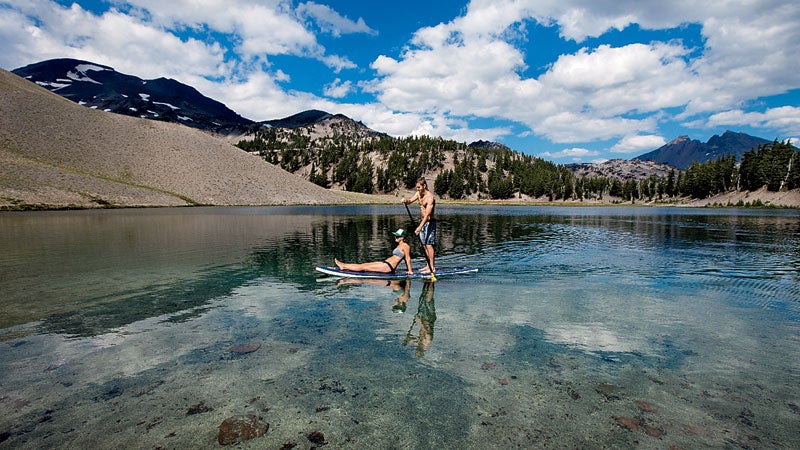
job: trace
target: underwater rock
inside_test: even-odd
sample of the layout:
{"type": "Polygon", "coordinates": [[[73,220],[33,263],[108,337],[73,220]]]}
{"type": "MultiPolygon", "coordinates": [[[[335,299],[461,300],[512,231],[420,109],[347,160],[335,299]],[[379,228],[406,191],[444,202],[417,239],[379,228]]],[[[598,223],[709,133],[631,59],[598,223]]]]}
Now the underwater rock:
{"type": "Polygon", "coordinates": [[[754,416],[753,412],[748,408],[744,408],[738,416],[739,422],[749,427],[756,427],[756,426],[753,420],[754,416]]]}
{"type": "Polygon", "coordinates": [[[239,354],[246,354],[254,352],[258,350],[262,346],[261,342],[250,342],[252,343],[234,345],[228,348],[228,351],[239,354]]]}
{"type": "Polygon", "coordinates": [[[571,386],[567,388],[567,391],[570,396],[573,400],[577,400],[581,398],[581,396],[579,392],[574,389],[571,386]]]}
{"type": "Polygon", "coordinates": [[[629,430],[634,432],[638,431],[641,424],[639,418],[630,418],[619,416],[613,416],[614,420],[623,427],[629,430]]]}
{"type": "Polygon", "coordinates": [[[661,438],[665,433],[663,429],[655,427],[649,425],[645,425],[643,426],[645,434],[649,436],[657,438],[661,438]]]}
{"type": "Polygon", "coordinates": [[[319,431],[314,431],[307,436],[308,440],[313,443],[319,445],[325,445],[329,442],[327,441],[326,441],[323,433],[319,431]]]}
{"type": "Polygon", "coordinates": [[[596,386],[595,390],[600,394],[604,396],[608,400],[618,400],[621,398],[619,394],[620,388],[616,386],[611,384],[604,383],[596,386]]]}
{"type": "Polygon", "coordinates": [[[684,430],[687,434],[701,436],[711,436],[711,430],[707,428],[699,426],[688,424],[684,424],[683,427],[684,430]]]}
{"type": "Polygon", "coordinates": [[[187,416],[192,415],[199,414],[212,411],[215,409],[210,406],[204,404],[204,402],[201,402],[195,405],[190,406],[186,414],[187,416]]]}
{"type": "Polygon", "coordinates": [[[227,418],[223,421],[219,427],[218,436],[218,444],[225,445],[240,443],[263,435],[269,430],[269,424],[261,421],[254,415],[238,415],[227,418]]]}
{"type": "Polygon", "coordinates": [[[642,400],[636,400],[634,403],[638,409],[644,412],[647,412],[657,414],[659,410],[657,406],[642,400]]]}

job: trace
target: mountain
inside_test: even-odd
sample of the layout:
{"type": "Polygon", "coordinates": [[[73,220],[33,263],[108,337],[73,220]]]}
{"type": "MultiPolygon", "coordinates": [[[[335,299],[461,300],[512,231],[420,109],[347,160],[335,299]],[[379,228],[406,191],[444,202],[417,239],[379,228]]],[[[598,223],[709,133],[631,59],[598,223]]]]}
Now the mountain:
{"type": "MultiPolygon", "coordinates": [[[[204,96],[194,88],[171,79],[163,78],[148,80],[117,72],[113,68],[91,62],[73,59],[64,58],[44,61],[15,69],[12,72],[72,101],[91,108],[140,118],[179,123],[192,127],[229,136],[233,139],[249,135],[262,128],[278,128],[293,129],[310,126],[335,118],[340,119],[346,117],[318,110],[308,110],[288,117],[260,122],[255,122],[239,115],[220,102],[204,96]]],[[[362,122],[353,122],[365,128],[362,122]]]]}
{"type": "Polygon", "coordinates": [[[327,112],[318,110],[308,110],[285,118],[259,122],[260,125],[265,126],[279,128],[297,128],[312,125],[316,123],[332,117],[333,115],[327,112]]]}
{"type": "Polygon", "coordinates": [[[204,96],[194,88],[171,79],[163,78],[148,80],[120,73],[110,67],[74,59],[52,59],[16,69],[12,72],[72,101],[92,108],[135,117],[178,123],[208,131],[225,132],[250,125],[254,122],[242,117],[220,102],[204,96]]]}
{"type": "Polygon", "coordinates": [[[681,136],[654,151],[632,158],[636,160],[661,162],[680,169],[685,169],[690,166],[692,162],[700,163],[717,159],[722,156],[733,155],[737,156],[737,161],[741,161],[743,154],[749,150],[754,149],[761,145],[772,142],[762,138],[755,137],[742,133],[727,131],[722,136],[714,135],[705,143],[692,139],[687,136],[681,136]]]}
{"type": "Polygon", "coordinates": [[[11,209],[210,205],[329,204],[346,202],[335,192],[324,189],[236,148],[220,137],[178,124],[146,120],[82,107],[0,68],[0,159],[0,209],[11,209]]]}

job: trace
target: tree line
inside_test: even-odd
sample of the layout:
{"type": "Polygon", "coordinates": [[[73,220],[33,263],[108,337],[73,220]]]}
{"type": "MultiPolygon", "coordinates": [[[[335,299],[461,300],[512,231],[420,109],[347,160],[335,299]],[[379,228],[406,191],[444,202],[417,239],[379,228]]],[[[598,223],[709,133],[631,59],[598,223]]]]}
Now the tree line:
{"type": "Polygon", "coordinates": [[[732,155],[701,163],[694,162],[685,170],[672,169],[666,176],[653,175],[645,179],[623,179],[600,176],[576,176],[568,167],[517,152],[499,144],[475,146],[441,138],[425,136],[396,138],[376,133],[356,137],[344,127],[328,136],[312,139],[307,129],[268,128],[258,131],[252,140],[242,140],[236,145],[246,151],[258,154],[267,161],[294,173],[305,169],[311,182],[327,188],[335,185],[349,191],[367,193],[391,193],[401,188],[412,189],[418,177],[425,176],[433,179],[433,190],[438,196],[456,199],[469,197],[502,199],[525,196],[555,200],[574,200],[619,198],[625,201],[666,201],[675,197],[706,198],[720,193],[738,190],[756,190],[766,186],[769,191],[800,189],[800,152],[787,141],[775,141],[747,151],[740,162],[732,155]]]}

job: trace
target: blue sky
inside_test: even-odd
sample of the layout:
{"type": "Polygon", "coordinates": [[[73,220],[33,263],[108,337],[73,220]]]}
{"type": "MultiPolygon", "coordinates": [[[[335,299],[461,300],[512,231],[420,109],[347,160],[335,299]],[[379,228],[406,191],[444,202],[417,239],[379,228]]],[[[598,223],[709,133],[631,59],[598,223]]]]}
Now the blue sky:
{"type": "Polygon", "coordinates": [[[431,135],[468,143],[480,139],[501,142],[518,151],[560,163],[593,162],[638,156],[684,134],[703,141],[728,129],[771,139],[796,139],[800,132],[800,5],[794,0],[754,0],[746,2],[697,2],[693,0],[504,0],[379,2],[358,0],[311,1],[243,0],[0,0],[0,67],[8,70],[50,58],[72,57],[114,67],[117,71],[145,78],[170,77],[194,87],[246,117],[258,121],[285,117],[310,108],[347,115],[378,131],[396,136],[431,135]]]}

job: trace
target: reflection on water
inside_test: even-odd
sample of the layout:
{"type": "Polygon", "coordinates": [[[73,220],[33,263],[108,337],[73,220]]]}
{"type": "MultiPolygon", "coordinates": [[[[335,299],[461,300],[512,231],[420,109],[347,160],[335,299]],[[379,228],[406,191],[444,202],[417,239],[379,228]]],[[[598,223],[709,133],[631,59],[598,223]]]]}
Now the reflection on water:
{"type": "Polygon", "coordinates": [[[253,414],[271,424],[267,435],[241,445],[246,448],[310,447],[310,433],[322,432],[330,448],[697,448],[799,448],[800,434],[800,215],[797,211],[691,210],[672,208],[604,208],[440,207],[436,266],[478,266],[480,273],[435,282],[339,280],[319,276],[312,267],[339,259],[357,261],[381,259],[390,249],[389,231],[408,225],[404,209],[396,207],[206,208],[0,214],[0,400],[0,448],[214,447],[219,424],[230,415],[253,414]]]}
{"type": "MultiPolygon", "coordinates": [[[[435,283],[430,281],[425,281],[416,283],[422,286],[417,305],[417,309],[413,317],[402,341],[403,347],[408,346],[414,349],[414,355],[419,358],[423,357],[426,351],[433,341],[436,312],[434,299],[435,283]]],[[[390,288],[394,293],[395,297],[391,309],[394,313],[401,314],[406,313],[411,295],[412,280],[394,280],[390,281],[365,279],[345,279],[336,280],[336,286],[342,288],[359,285],[363,286],[367,285],[390,288]]]]}
{"type": "Polygon", "coordinates": [[[434,331],[434,326],[436,319],[436,314],[434,300],[434,282],[429,281],[425,281],[419,299],[417,312],[414,316],[414,320],[403,341],[403,346],[411,344],[415,347],[415,357],[422,357],[433,341],[434,331]],[[417,327],[417,333],[415,336],[413,332],[415,324],[417,327]]]}

